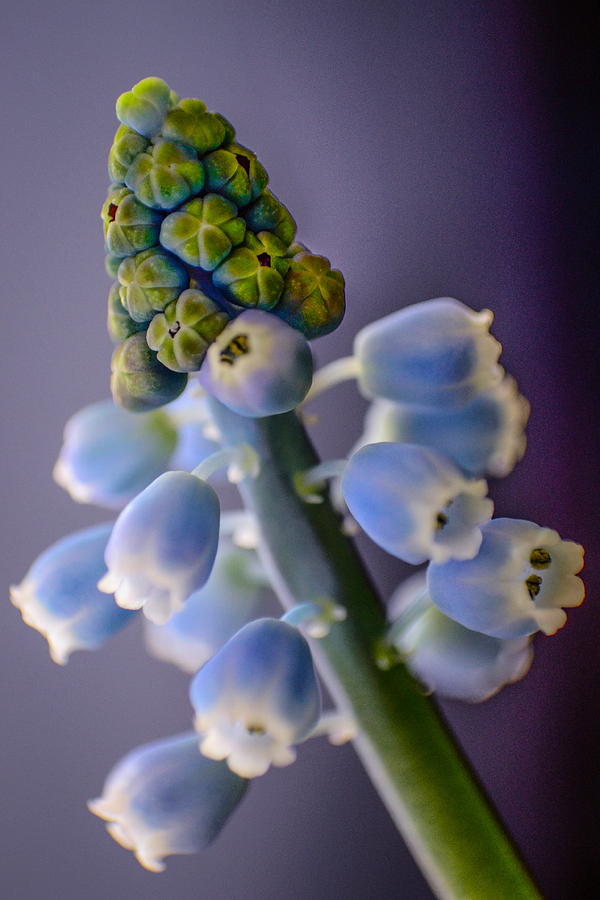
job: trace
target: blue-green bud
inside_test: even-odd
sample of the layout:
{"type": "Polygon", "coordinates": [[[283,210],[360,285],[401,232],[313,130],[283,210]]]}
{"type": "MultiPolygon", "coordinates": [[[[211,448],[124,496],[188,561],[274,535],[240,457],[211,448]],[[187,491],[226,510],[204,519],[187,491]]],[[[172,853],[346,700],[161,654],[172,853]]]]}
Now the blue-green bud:
{"type": "Polygon", "coordinates": [[[246,227],[243,219],[237,217],[237,206],[217,194],[208,194],[203,198],[195,198],[165,218],[160,231],[160,240],[163,246],[174,253],[190,265],[211,271],[228,256],[233,246],[240,244],[244,238],[246,227]]]}
{"type": "Polygon", "coordinates": [[[294,239],[296,230],[296,223],[287,209],[270,190],[266,190],[250,207],[245,213],[245,217],[248,228],[254,232],[271,231],[288,246],[294,239]]]}
{"type": "Polygon", "coordinates": [[[270,309],[277,304],[284,288],[284,280],[277,270],[271,266],[271,259],[266,253],[259,256],[247,247],[236,249],[213,274],[213,282],[232,302],[248,308],[270,309]]]}
{"type": "Polygon", "coordinates": [[[230,144],[209,154],[203,160],[206,176],[206,185],[207,189],[218,192],[241,208],[258,198],[267,186],[268,180],[268,174],[253,152],[238,144],[230,144]]]}
{"type": "Polygon", "coordinates": [[[199,369],[209,346],[229,322],[229,316],[214,302],[199,290],[190,289],[183,292],[178,299],[167,306],[163,313],[156,315],[151,322],[146,336],[149,347],[158,352],[158,360],[174,372],[191,372],[199,369]]]}
{"type": "Polygon", "coordinates": [[[135,158],[148,147],[149,140],[122,123],[116,131],[109,154],[108,165],[109,180],[116,182],[124,183],[127,172],[135,158]]]}
{"type": "Polygon", "coordinates": [[[107,326],[110,339],[115,343],[120,343],[138,331],[146,329],[145,323],[140,323],[136,322],[131,318],[121,302],[120,293],[120,286],[117,280],[111,287],[108,297],[107,326]]]}
{"type": "Polygon", "coordinates": [[[149,77],[138,82],[131,90],[120,95],[116,102],[116,113],[119,120],[143,136],[150,138],[157,134],[161,129],[165,115],[171,104],[171,92],[169,87],[161,78],[149,77]]]}
{"type": "Polygon", "coordinates": [[[122,257],[117,257],[111,254],[105,256],[104,264],[105,270],[108,276],[113,279],[117,277],[119,267],[122,261],[122,257]]]}
{"type": "Polygon", "coordinates": [[[339,326],[345,311],[345,294],[344,279],[340,271],[331,269],[329,261],[323,257],[308,253],[299,253],[291,262],[285,280],[283,295],[276,311],[281,318],[293,327],[301,331],[310,340],[329,333],[339,326]]]}
{"type": "Polygon", "coordinates": [[[128,170],[125,181],[127,185],[145,205],[156,209],[171,210],[202,189],[204,182],[204,171],[202,165],[191,149],[175,142],[164,140],[160,140],[147,151],[138,155],[128,170]]]}
{"type": "Polygon", "coordinates": [[[162,217],[161,213],[149,208],[138,201],[134,194],[128,188],[118,185],[112,185],[101,211],[101,216],[103,223],[106,248],[109,254],[118,257],[129,256],[158,244],[158,238],[162,217]]]}
{"type": "Polygon", "coordinates": [[[123,260],[118,271],[118,278],[121,285],[121,301],[135,322],[148,322],[156,311],[163,310],[171,301],[175,300],[182,291],[189,286],[189,277],[183,265],[172,255],[160,249],[152,248],[123,260]]]}
{"type": "Polygon", "coordinates": [[[163,128],[163,135],[167,138],[181,142],[193,148],[201,155],[220,146],[232,133],[232,127],[222,116],[206,110],[206,105],[200,100],[186,98],[182,100],[172,109],[167,114],[163,128]]]}
{"type": "Polygon", "coordinates": [[[114,351],[111,366],[112,371],[111,382],[111,389],[114,401],[120,406],[133,412],[143,412],[157,408],[177,398],[184,391],[188,376],[168,370],[159,362],[155,353],[148,347],[145,334],[140,332],[131,336],[114,351]]]}

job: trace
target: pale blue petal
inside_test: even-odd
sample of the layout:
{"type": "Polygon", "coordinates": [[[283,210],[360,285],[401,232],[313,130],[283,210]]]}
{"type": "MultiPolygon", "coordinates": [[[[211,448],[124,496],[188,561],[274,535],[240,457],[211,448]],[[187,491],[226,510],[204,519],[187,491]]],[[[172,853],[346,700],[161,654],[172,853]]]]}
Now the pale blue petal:
{"type": "Polygon", "coordinates": [[[359,386],[367,396],[387,398],[395,402],[442,406],[447,409],[459,407],[473,398],[478,391],[489,388],[501,379],[502,371],[497,363],[501,345],[487,332],[493,318],[489,310],[477,313],[458,301],[450,298],[439,298],[406,307],[363,328],[355,337],[355,353],[360,365],[359,386]]]}
{"type": "Polygon", "coordinates": [[[104,555],[112,524],[108,523],[77,532],[55,543],[36,559],[21,584],[11,589],[11,600],[20,609],[24,620],[47,638],[52,658],[59,663],[66,663],[71,652],[77,649],[95,649],[123,627],[134,614],[117,606],[112,597],[98,590],[97,582],[105,570],[104,555]]]}
{"type": "Polygon", "coordinates": [[[164,869],[163,858],[168,855],[193,853],[209,844],[218,834],[245,793],[247,782],[230,771],[226,764],[206,759],[199,752],[197,735],[192,732],[148,744],[134,750],[117,764],[107,778],[102,797],[89,803],[91,811],[110,822],[109,830],[121,844],[133,850],[139,862],[155,872],[164,869]]]}
{"type": "Polygon", "coordinates": [[[64,442],[54,470],[54,478],[76,501],[93,503],[113,509],[119,509],[169,467],[169,462],[177,442],[177,431],[163,411],[135,414],[118,407],[110,399],[87,406],[74,415],[65,426],[64,442]]]}

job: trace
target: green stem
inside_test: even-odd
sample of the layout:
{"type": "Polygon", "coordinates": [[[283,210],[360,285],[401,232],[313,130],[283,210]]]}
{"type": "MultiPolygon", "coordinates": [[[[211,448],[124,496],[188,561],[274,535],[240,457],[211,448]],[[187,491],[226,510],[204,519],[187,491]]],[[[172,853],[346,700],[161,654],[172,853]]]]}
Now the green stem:
{"type": "Polygon", "coordinates": [[[294,479],[319,461],[299,419],[292,413],[261,419],[242,418],[214,401],[211,408],[225,446],[248,443],[262,458],[258,478],[246,478],[240,487],[244,500],[257,517],[261,534],[261,550],[274,586],[285,606],[327,598],[347,609],[347,619],[333,626],[329,635],[314,646],[319,668],[337,705],[355,718],[359,733],[354,743],[368,773],[434,891],[440,897],[467,900],[530,900],[541,897],[432,700],[424,695],[402,664],[383,672],[374,663],[375,648],[387,628],[383,609],[362,563],[350,541],[342,533],[338,516],[327,501],[317,505],[305,504],[294,490],[294,479]]]}

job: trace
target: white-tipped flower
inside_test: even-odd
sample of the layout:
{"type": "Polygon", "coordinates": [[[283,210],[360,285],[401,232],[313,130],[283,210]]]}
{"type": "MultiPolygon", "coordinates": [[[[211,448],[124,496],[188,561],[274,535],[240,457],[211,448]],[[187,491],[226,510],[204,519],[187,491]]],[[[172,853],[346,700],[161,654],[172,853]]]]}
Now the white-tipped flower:
{"type": "Polygon", "coordinates": [[[365,416],[365,429],[359,445],[381,441],[390,441],[412,443],[430,447],[448,456],[464,471],[476,477],[488,473],[499,478],[508,475],[522,456],[526,447],[525,428],[529,414],[529,403],[519,392],[514,378],[506,377],[502,382],[478,394],[462,408],[449,410],[439,407],[395,403],[385,400],[374,400],[365,416]]]}
{"type": "Polygon", "coordinates": [[[206,846],[218,835],[228,818],[242,798],[248,783],[230,771],[225,764],[208,760],[199,753],[196,734],[192,732],[150,743],[133,750],[112,769],[105,783],[102,796],[89,802],[88,807],[92,813],[107,821],[107,832],[124,848],[133,851],[138,862],[151,872],[164,871],[164,856],[193,853],[206,846]]]}
{"type": "Polygon", "coordinates": [[[358,365],[358,383],[365,396],[387,398],[395,402],[441,406],[446,409],[457,408],[468,402],[480,391],[488,389],[501,380],[503,372],[497,361],[502,346],[488,333],[494,315],[488,310],[476,312],[455,299],[439,298],[406,307],[363,328],[355,338],[354,350],[358,365]]]}
{"type": "Polygon", "coordinates": [[[226,759],[230,768],[239,775],[250,778],[264,774],[271,765],[284,766],[294,762],[295,756],[294,745],[307,737],[318,721],[321,709],[321,699],[310,650],[305,639],[295,627],[276,619],[259,619],[245,626],[197,673],[190,687],[191,701],[196,713],[196,728],[201,735],[200,748],[203,754],[213,759],[226,759]]]}
{"type": "Polygon", "coordinates": [[[312,381],[313,365],[310,347],[303,335],[273,315],[259,310],[246,310],[226,327],[210,346],[198,377],[200,382],[207,392],[238,414],[249,417],[261,417],[286,412],[296,407],[305,398],[312,381]]]}
{"type": "Polygon", "coordinates": [[[24,622],[38,631],[47,639],[51,657],[58,664],[65,664],[73,650],[97,648],[126,624],[133,614],[118,607],[112,598],[97,590],[98,579],[104,570],[104,553],[113,524],[109,523],[76,532],[55,543],[37,558],[20,585],[11,587],[11,601],[21,611],[24,622]]]}
{"type": "Polygon", "coordinates": [[[419,564],[426,560],[469,559],[477,553],[481,542],[481,524],[492,516],[493,502],[486,496],[487,486],[484,480],[469,480],[446,458],[430,449],[410,444],[379,443],[365,446],[350,458],[342,476],[341,487],[346,504],[355,520],[374,541],[389,553],[412,564],[419,564]]]}
{"type": "Polygon", "coordinates": [[[146,644],[150,652],[159,659],[175,664],[184,671],[193,674],[213,656],[239,629],[254,617],[261,600],[265,582],[261,576],[257,557],[254,551],[234,546],[230,538],[221,535],[214,567],[207,583],[188,598],[183,609],[170,618],[165,625],[154,625],[146,620],[145,625],[146,644]]]}
{"type": "Polygon", "coordinates": [[[117,519],[107,546],[105,558],[108,572],[98,585],[102,591],[114,592],[117,603],[126,610],[143,608],[146,616],[157,624],[162,624],[175,612],[182,608],[188,597],[206,583],[212,569],[218,544],[220,510],[217,495],[209,484],[187,472],[169,472],[162,475],[126,506],[117,519]]]}
{"type": "Polygon", "coordinates": [[[504,640],[470,630],[444,615],[431,602],[427,594],[425,572],[406,579],[391,598],[389,611],[392,622],[389,639],[403,657],[408,668],[429,690],[443,697],[471,702],[480,702],[491,697],[503,687],[520,679],[528,672],[533,658],[530,636],[504,640]],[[420,604],[419,613],[412,619],[410,609],[413,604],[420,604]]]}
{"type": "Polygon", "coordinates": [[[431,599],[439,609],[464,626],[499,638],[511,638],[528,635],[540,630],[546,634],[553,634],[566,623],[566,615],[562,607],[575,607],[582,603],[585,594],[583,582],[575,575],[583,567],[583,548],[574,542],[562,540],[556,531],[527,521],[502,518],[492,520],[482,527],[483,540],[478,555],[470,560],[430,564],[428,572],[428,588],[431,599]]]}

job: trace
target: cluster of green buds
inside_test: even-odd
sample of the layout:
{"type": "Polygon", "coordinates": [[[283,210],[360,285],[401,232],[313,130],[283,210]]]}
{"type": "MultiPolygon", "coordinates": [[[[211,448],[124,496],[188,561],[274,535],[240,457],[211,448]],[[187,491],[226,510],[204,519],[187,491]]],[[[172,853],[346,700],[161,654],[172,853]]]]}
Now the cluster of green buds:
{"type": "Polygon", "coordinates": [[[208,111],[201,100],[179,98],[162,79],[147,77],[117,99],[116,110],[120,123],[110,151],[108,168],[111,185],[102,208],[107,272],[115,279],[108,297],[108,332],[117,345],[113,357],[112,393],[117,403],[132,411],[150,410],[173,400],[184,390],[189,373],[199,371],[210,346],[232,320],[249,308],[271,313],[310,340],[335,330],[344,315],[344,279],[324,257],[312,254],[296,240],[296,223],[287,209],[268,188],[268,173],[253,152],[235,141],[235,130],[222,115],[208,111]]]}

